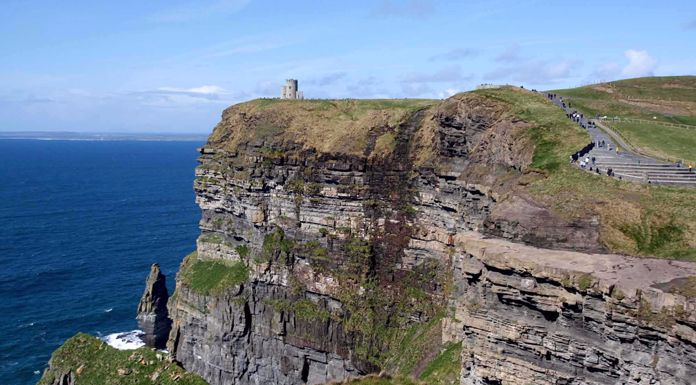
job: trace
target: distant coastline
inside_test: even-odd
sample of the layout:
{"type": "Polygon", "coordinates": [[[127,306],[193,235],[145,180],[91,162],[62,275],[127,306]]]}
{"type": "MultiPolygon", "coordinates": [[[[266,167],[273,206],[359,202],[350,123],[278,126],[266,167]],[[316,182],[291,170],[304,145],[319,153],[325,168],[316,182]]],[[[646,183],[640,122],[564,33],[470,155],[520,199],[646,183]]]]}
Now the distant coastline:
{"type": "Polygon", "coordinates": [[[59,140],[82,141],[198,141],[203,142],[207,140],[207,135],[201,134],[179,134],[137,133],[94,133],[70,132],[23,131],[25,132],[15,131],[0,131],[0,140],[5,139],[38,140],[59,140]]]}

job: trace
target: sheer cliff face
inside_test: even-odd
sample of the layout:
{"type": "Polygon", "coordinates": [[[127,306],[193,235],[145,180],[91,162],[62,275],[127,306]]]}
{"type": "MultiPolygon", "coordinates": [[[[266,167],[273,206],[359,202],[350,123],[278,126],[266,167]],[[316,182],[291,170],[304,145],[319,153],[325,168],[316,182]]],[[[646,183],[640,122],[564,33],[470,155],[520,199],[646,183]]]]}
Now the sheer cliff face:
{"type": "MultiPolygon", "coordinates": [[[[542,248],[603,252],[596,217],[564,219],[526,194],[521,187],[542,176],[530,171],[533,149],[525,122],[513,118],[501,104],[472,95],[459,95],[439,103],[419,102],[375,106],[353,101],[319,102],[256,101],[229,108],[202,151],[194,189],[202,212],[197,251],[184,262],[169,307],[173,324],[167,348],[186,369],[196,372],[212,384],[274,383],[278,384],[323,383],[399,366],[395,349],[405,329],[442,317],[442,341],[433,345],[435,355],[442,342],[463,341],[461,384],[682,384],[695,369],[693,303],[654,288],[650,293],[618,289],[624,280],[590,275],[581,258],[608,258],[575,252],[566,264],[557,263],[566,252],[545,250],[550,256],[541,263],[522,243],[542,248]],[[196,274],[244,270],[232,284],[201,288],[196,281],[196,274]],[[672,320],[658,326],[651,309],[658,313],[665,308],[672,320]],[[490,247],[500,251],[493,256],[485,252],[490,247]],[[497,240],[480,239],[482,233],[497,240]]],[[[672,270],[664,279],[694,274],[687,268],[672,270]]]]}

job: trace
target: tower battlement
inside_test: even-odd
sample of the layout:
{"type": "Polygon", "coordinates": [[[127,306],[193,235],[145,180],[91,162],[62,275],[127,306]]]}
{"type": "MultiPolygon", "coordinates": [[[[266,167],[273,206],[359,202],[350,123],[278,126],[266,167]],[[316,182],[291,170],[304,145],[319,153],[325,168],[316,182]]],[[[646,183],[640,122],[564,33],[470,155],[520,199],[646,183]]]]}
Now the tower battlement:
{"type": "Polygon", "coordinates": [[[281,92],[280,99],[304,99],[303,92],[298,90],[298,80],[294,79],[287,79],[285,85],[281,88],[281,92]]]}

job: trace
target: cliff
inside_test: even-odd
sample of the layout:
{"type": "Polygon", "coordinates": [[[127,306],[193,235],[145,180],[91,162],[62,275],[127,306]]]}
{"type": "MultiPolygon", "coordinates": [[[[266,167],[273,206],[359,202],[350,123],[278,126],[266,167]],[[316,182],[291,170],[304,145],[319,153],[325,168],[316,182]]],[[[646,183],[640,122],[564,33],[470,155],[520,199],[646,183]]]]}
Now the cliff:
{"type": "Polygon", "coordinates": [[[144,341],[147,346],[160,349],[165,347],[171,328],[171,321],[168,314],[167,304],[169,296],[166,284],[166,278],[160,271],[159,265],[153,263],[150,273],[147,278],[144,292],[139,303],[137,319],[139,328],[144,332],[144,341]]]}
{"type": "Polygon", "coordinates": [[[97,338],[89,335],[79,333],[69,339],[59,348],[52,355],[49,365],[38,384],[43,385],[78,385],[82,384],[97,385],[109,384],[132,385],[154,384],[169,385],[175,384],[182,385],[208,385],[199,375],[188,373],[161,353],[145,348],[132,351],[124,351],[113,348],[97,338]]]}
{"type": "MultiPolygon", "coordinates": [[[[183,263],[170,309],[174,324],[168,347],[176,360],[214,384],[275,383],[281,384],[320,383],[385,370],[398,375],[421,375],[429,363],[454,344],[461,341],[462,384],[588,383],[635,383],[637,377],[684,384],[694,365],[680,354],[693,350],[693,303],[640,281],[640,291],[618,282],[631,282],[620,268],[633,262],[606,251],[693,256],[693,206],[679,205],[663,211],[662,218],[645,220],[646,213],[662,204],[651,189],[605,181],[595,176],[577,175],[565,165],[565,154],[585,144],[586,134],[570,124],[540,96],[522,90],[502,89],[457,95],[442,102],[414,101],[252,101],[229,108],[203,148],[195,188],[202,215],[197,251],[183,263]],[[647,250],[625,230],[637,223],[652,232],[673,224],[680,233],[647,250]],[[486,250],[502,247],[507,247],[502,267],[486,250]],[[629,215],[616,215],[616,207],[606,207],[606,200],[613,200],[629,215]],[[601,278],[597,266],[622,278],[601,278]],[[561,250],[574,250],[573,262],[559,263],[569,253],[561,250]],[[414,334],[430,340],[430,344],[419,344],[414,334]],[[576,189],[557,194],[565,183],[576,189]],[[638,199],[627,200],[621,196],[630,191],[638,199]],[[679,217],[671,213],[688,211],[690,216],[679,217]],[[478,304],[478,312],[469,311],[471,302],[478,304]],[[670,324],[658,324],[667,313],[670,324]],[[471,251],[472,236],[479,246],[471,251]]],[[[648,268],[665,271],[662,282],[693,275],[693,265],[646,259],[648,268]]],[[[665,189],[673,197],[694,196],[682,190],[665,189]]]]}
{"type": "Polygon", "coordinates": [[[281,384],[324,383],[384,371],[410,384],[409,376],[434,384],[687,384],[696,371],[696,303],[692,298],[696,264],[649,257],[692,260],[696,258],[696,196],[693,191],[626,184],[569,168],[566,157],[589,140],[586,133],[571,123],[542,96],[523,90],[504,88],[455,95],[443,101],[422,100],[312,101],[255,100],[229,107],[202,149],[194,187],[202,215],[196,251],[186,257],[176,278],[176,290],[168,304],[173,326],[166,346],[172,358],[213,385],[265,383],[281,384]]]}

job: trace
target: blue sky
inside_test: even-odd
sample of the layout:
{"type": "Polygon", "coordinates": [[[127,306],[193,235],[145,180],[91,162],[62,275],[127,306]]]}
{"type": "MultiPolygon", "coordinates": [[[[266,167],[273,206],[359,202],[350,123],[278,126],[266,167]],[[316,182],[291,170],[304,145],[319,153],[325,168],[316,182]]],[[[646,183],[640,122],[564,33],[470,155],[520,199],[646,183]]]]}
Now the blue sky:
{"type": "Polygon", "coordinates": [[[177,133],[208,133],[226,106],[252,98],[277,96],[285,78],[297,78],[306,97],[323,98],[442,97],[472,88],[481,83],[511,83],[542,89],[576,86],[590,82],[640,76],[696,74],[696,1],[495,1],[377,0],[368,1],[160,0],[95,1],[91,0],[3,0],[0,15],[0,131],[172,132],[177,133]]]}

